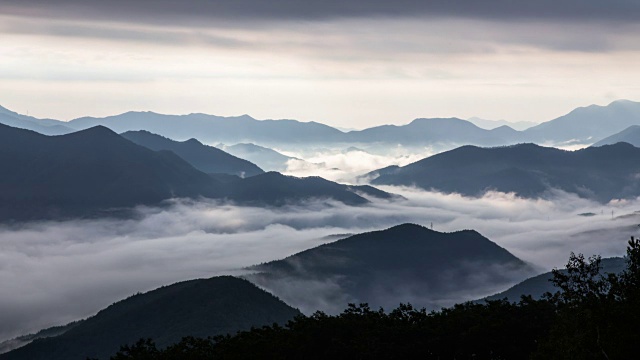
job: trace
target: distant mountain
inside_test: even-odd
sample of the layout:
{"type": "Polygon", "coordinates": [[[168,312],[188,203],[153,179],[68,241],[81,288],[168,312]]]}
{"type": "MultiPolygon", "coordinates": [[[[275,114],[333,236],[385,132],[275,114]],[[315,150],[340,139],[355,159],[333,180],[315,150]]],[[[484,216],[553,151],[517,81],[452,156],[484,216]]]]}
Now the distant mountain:
{"type": "Polygon", "coordinates": [[[60,335],[68,331],[74,327],[80,324],[83,320],[78,320],[65,325],[60,326],[56,326],[41,330],[36,333],[32,334],[28,334],[4,341],[0,343],[0,354],[3,354],[15,349],[22,347],[38,339],[56,336],[60,335]]]}
{"type": "Polygon", "coordinates": [[[589,144],[621,131],[632,125],[640,125],[640,103],[626,100],[613,101],[607,106],[592,105],[575,109],[568,114],[525,130],[523,133],[527,141],[540,144],[549,143],[568,143],[589,144]]]}
{"type": "Polygon", "coordinates": [[[269,148],[264,147],[249,143],[241,143],[229,146],[221,144],[218,147],[227,152],[237,157],[251,161],[267,171],[283,171],[287,170],[289,160],[296,160],[303,161],[303,160],[287,156],[269,148]]]}
{"type": "Polygon", "coordinates": [[[305,178],[288,177],[277,173],[265,173],[242,179],[233,175],[215,176],[201,172],[171,151],[154,151],[136,144],[101,126],[61,136],[46,136],[32,131],[0,125],[0,221],[16,221],[125,214],[132,207],[139,205],[160,205],[163,200],[177,197],[218,199],[237,203],[264,206],[278,206],[312,199],[340,201],[350,205],[366,204],[368,200],[360,194],[390,199],[392,195],[368,186],[350,186],[334,183],[317,177],[305,178]]]}
{"type": "Polygon", "coordinates": [[[1,360],[61,360],[94,358],[107,359],[117,351],[122,344],[134,344],[139,338],[152,338],[160,348],[180,341],[183,336],[204,337],[228,334],[234,334],[238,331],[275,323],[283,324],[300,313],[270,294],[256,287],[248,281],[228,276],[205,279],[187,281],[167,286],[142,294],[138,294],[113,304],[60,335],[36,340],[27,345],[0,356],[1,360]]]}
{"type": "MultiPolygon", "coordinates": [[[[515,302],[519,301],[522,295],[530,295],[535,299],[539,299],[547,292],[554,293],[560,289],[555,288],[550,280],[553,278],[552,272],[547,272],[528,279],[504,291],[486,298],[488,300],[494,300],[507,299],[510,301],[515,302]]],[[[602,259],[601,267],[601,273],[619,273],[626,269],[627,264],[624,258],[608,258],[602,259]]]]}
{"type": "Polygon", "coordinates": [[[204,145],[194,138],[181,142],[176,141],[142,130],[140,131],[131,131],[120,134],[125,138],[137,144],[155,151],[166,150],[171,151],[185,160],[198,170],[207,173],[221,173],[238,175],[242,177],[247,177],[263,173],[264,171],[254,164],[246,160],[237,157],[217,148],[204,145]]]}
{"type": "Polygon", "coordinates": [[[31,127],[45,125],[49,127],[32,129],[45,133],[66,133],[69,128],[80,130],[99,125],[107,127],[119,133],[130,131],[144,130],[176,140],[185,140],[196,138],[205,143],[250,143],[293,148],[313,144],[329,144],[340,146],[358,144],[377,144],[415,146],[431,146],[441,150],[467,144],[481,146],[509,145],[524,142],[560,145],[589,144],[633,125],[640,125],[640,103],[620,99],[606,106],[593,105],[576,109],[563,116],[520,131],[514,130],[511,126],[521,129],[528,125],[523,123],[491,122],[475,118],[468,121],[455,118],[417,119],[406,125],[386,125],[346,132],[320,123],[291,120],[257,120],[247,115],[232,117],[224,117],[202,114],[176,115],[166,115],[149,112],[131,112],[103,118],[84,117],[65,122],[52,120],[22,121],[16,122],[15,117],[24,116],[5,110],[12,126],[31,127]],[[489,130],[476,126],[472,122],[492,129],[489,130]]]}
{"type": "Polygon", "coordinates": [[[628,143],[636,147],[640,147],[640,125],[634,125],[629,127],[618,133],[614,134],[599,141],[592,145],[593,147],[597,147],[605,145],[610,145],[615,144],[619,142],[623,142],[628,143]]]}
{"type": "Polygon", "coordinates": [[[52,120],[47,119],[43,120],[32,117],[19,114],[0,106],[0,124],[8,125],[9,126],[24,129],[35,131],[47,135],[60,135],[70,133],[76,130],[66,126],[65,123],[60,121],[52,120]]]}
{"type": "Polygon", "coordinates": [[[247,278],[270,290],[294,306],[302,306],[309,302],[321,308],[333,305],[341,310],[348,302],[366,302],[373,306],[395,307],[401,302],[410,302],[415,305],[436,308],[451,304],[462,299],[473,299],[472,294],[486,292],[530,275],[533,271],[528,265],[475,231],[468,230],[449,233],[440,233],[415,224],[404,224],[385,230],[355,235],[302,252],[281,260],[255,266],[249,269],[259,272],[247,278]]]}
{"type": "Polygon", "coordinates": [[[301,122],[294,120],[257,120],[247,115],[235,117],[224,117],[202,114],[176,115],[164,115],[151,112],[130,112],[104,118],[96,118],[86,117],[73,120],[69,122],[69,126],[79,130],[99,125],[105,126],[119,133],[134,130],[146,130],[156,134],[179,140],[185,140],[195,137],[207,143],[233,143],[258,142],[263,144],[286,143],[320,143],[344,133],[329,126],[313,122],[301,122]]]}
{"type": "Polygon", "coordinates": [[[538,123],[534,122],[521,121],[517,122],[511,122],[504,120],[488,120],[476,117],[468,118],[468,121],[481,128],[485,129],[490,130],[503,126],[507,126],[513,129],[518,131],[522,131],[528,128],[538,125],[538,123]]]}
{"type": "Polygon", "coordinates": [[[613,199],[635,198],[640,196],[640,184],[637,180],[637,175],[640,171],[640,149],[624,143],[613,145],[583,149],[572,152],[530,144],[521,144],[507,147],[483,148],[472,146],[465,146],[429,157],[403,167],[391,167],[375,171],[367,175],[373,185],[392,185],[415,186],[428,190],[434,190],[447,193],[458,193],[468,196],[480,196],[490,190],[513,192],[522,197],[541,197],[550,189],[554,188],[605,203],[613,199]]]}
{"type": "Polygon", "coordinates": [[[416,119],[409,124],[400,126],[392,125],[384,125],[357,131],[352,131],[345,134],[346,142],[355,143],[379,143],[413,145],[439,144],[443,145],[458,144],[473,144],[487,146],[502,145],[516,142],[521,139],[519,132],[507,127],[491,130],[482,129],[468,121],[455,118],[435,118],[433,119],[416,119]]]}

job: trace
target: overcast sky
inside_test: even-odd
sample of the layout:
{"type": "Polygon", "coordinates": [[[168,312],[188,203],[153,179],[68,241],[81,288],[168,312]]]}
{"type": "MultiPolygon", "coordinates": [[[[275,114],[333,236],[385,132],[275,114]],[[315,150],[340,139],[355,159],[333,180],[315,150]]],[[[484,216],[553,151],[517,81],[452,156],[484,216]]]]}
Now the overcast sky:
{"type": "Polygon", "coordinates": [[[385,123],[404,124],[417,117],[477,117],[515,121],[547,121],[579,106],[605,104],[620,98],[640,101],[640,1],[546,0],[531,2],[499,0],[481,1],[369,1],[213,0],[154,1],[0,0],[0,105],[35,116],[68,119],[85,115],[104,116],[132,110],[146,110],[176,114],[200,112],[222,115],[249,114],[257,118],[293,118],[305,121],[317,121],[336,126],[360,128],[385,123]]]}

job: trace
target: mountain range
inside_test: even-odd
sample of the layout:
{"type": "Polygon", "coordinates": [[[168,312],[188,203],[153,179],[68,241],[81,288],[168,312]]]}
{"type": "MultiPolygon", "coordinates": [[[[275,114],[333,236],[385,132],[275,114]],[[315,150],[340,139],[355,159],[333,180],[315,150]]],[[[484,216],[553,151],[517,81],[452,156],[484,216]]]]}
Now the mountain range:
{"type": "Polygon", "coordinates": [[[102,310],[95,315],[76,324],[61,334],[39,338],[24,346],[4,354],[0,354],[0,360],[62,360],[95,358],[107,359],[117,351],[121,345],[134,343],[140,339],[150,338],[161,348],[177,342],[186,336],[203,337],[230,334],[234,334],[239,331],[276,323],[283,324],[301,313],[297,310],[245,280],[228,276],[185,281],[144,293],[140,293],[118,302],[102,310]]]}
{"type": "Polygon", "coordinates": [[[502,288],[513,282],[530,276],[534,270],[527,264],[475,231],[467,230],[448,233],[437,232],[415,224],[403,224],[384,230],[359,234],[298,253],[284,259],[254,266],[248,269],[256,272],[246,278],[275,293],[292,306],[321,309],[330,311],[332,306],[341,310],[349,302],[358,303],[365,302],[374,307],[382,306],[388,308],[396,307],[400,302],[410,302],[416,306],[434,309],[452,304],[461,299],[470,300],[476,294],[502,288]]]}
{"type": "Polygon", "coordinates": [[[568,151],[531,144],[522,144],[504,147],[486,148],[471,146],[465,146],[435,155],[402,167],[393,166],[377,170],[366,175],[374,185],[388,185],[415,186],[428,190],[433,190],[446,193],[457,193],[467,196],[481,196],[488,191],[512,192],[521,197],[534,198],[544,196],[550,189],[558,189],[604,203],[617,199],[635,198],[640,196],[640,184],[637,180],[637,175],[640,171],[640,149],[625,143],[598,147],[592,147],[574,151],[568,151]]]}
{"type": "MultiPolygon", "coordinates": [[[[281,205],[311,199],[333,199],[351,205],[365,204],[369,201],[357,193],[387,198],[391,195],[368,186],[350,186],[338,184],[319,178],[301,178],[289,177],[276,173],[266,173],[246,178],[228,175],[223,179],[219,176],[205,174],[171,151],[154,151],[134,143],[104,127],[99,126],[69,134],[57,136],[46,136],[32,131],[0,125],[0,161],[4,169],[0,174],[0,221],[14,221],[124,214],[136,205],[159,205],[165,200],[172,198],[208,198],[259,205],[281,205]]],[[[206,148],[192,142],[196,149],[217,153],[218,149],[206,148]]]]}
{"type": "Polygon", "coordinates": [[[433,146],[445,149],[461,145],[495,146],[529,142],[558,145],[591,144],[633,125],[640,125],[640,103],[620,99],[605,106],[593,105],[576,109],[560,117],[520,131],[504,125],[488,130],[478,127],[469,121],[455,118],[417,119],[406,125],[386,125],[346,132],[315,122],[302,122],[294,120],[257,120],[247,115],[232,117],[222,117],[204,114],[166,115],[149,112],[131,112],[102,118],[84,117],[65,122],[53,120],[40,120],[20,115],[5,109],[1,112],[0,121],[13,126],[27,128],[49,134],[68,133],[69,129],[80,130],[99,125],[107,127],[119,133],[130,131],[144,130],[176,140],[187,140],[193,138],[208,144],[222,144],[251,143],[267,146],[293,147],[314,144],[353,145],[357,143],[417,146],[433,146]]]}

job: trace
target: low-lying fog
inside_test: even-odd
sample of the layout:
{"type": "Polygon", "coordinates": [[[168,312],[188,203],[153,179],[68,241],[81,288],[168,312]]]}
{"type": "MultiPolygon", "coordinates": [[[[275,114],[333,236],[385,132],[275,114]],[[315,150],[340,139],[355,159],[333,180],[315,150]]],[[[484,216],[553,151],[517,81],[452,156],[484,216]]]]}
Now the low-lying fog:
{"type": "Polygon", "coordinates": [[[439,231],[474,229],[518,256],[545,269],[564,265],[571,251],[589,254],[600,254],[604,257],[624,255],[627,237],[638,233],[640,201],[622,201],[605,206],[564,193],[550,194],[552,200],[526,200],[502,193],[491,193],[477,199],[427,192],[406,188],[384,187],[386,191],[402,194],[407,199],[390,202],[375,200],[368,206],[354,208],[335,203],[314,202],[301,206],[267,209],[219,204],[214,202],[176,201],[164,209],[139,208],[139,220],[92,220],[32,223],[25,226],[0,226],[0,340],[89,316],[106,306],[139,291],[145,291],[177,281],[223,274],[239,274],[242,267],[283,257],[332,240],[328,235],[363,232],[409,222],[430,226],[439,231]],[[590,217],[578,214],[593,213],[590,217]]]}

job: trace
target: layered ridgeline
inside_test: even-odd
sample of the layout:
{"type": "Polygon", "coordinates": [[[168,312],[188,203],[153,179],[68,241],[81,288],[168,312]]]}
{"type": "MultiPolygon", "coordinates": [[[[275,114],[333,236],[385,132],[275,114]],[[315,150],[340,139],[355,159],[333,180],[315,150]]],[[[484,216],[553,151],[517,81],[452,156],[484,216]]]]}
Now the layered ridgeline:
{"type": "Polygon", "coordinates": [[[614,134],[599,141],[591,146],[596,147],[606,145],[610,145],[615,144],[621,142],[625,142],[637,147],[640,147],[640,125],[634,125],[629,127],[618,133],[614,134]]]}
{"type": "Polygon", "coordinates": [[[620,99],[606,106],[594,105],[578,108],[560,117],[520,131],[505,125],[489,130],[476,126],[472,122],[456,118],[417,119],[406,125],[384,125],[357,131],[344,132],[332,127],[314,122],[302,122],[294,120],[257,120],[247,115],[232,117],[222,117],[204,114],[166,115],[149,112],[129,112],[119,115],[101,118],[84,117],[67,122],[21,117],[7,110],[9,120],[4,120],[0,115],[0,122],[13,121],[10,125],[27,128],[49,134],[53,131],[49,126],[60,126],[56,133],[66,133],[68,128],[79,130],[101,125],[120,133],[128,131],[146,130],[173,139],[184,140],[196,138],[207,143],[254,143],[262,145],[299,146],[314,144],[326,144],[341,145],[362,143],[393,146],[400,144],[407,146],[430,146],[438,148],[448,148],[466,144],[482,146],[508,145],[523,142],[532,142],[542,144],[590,144],[618,132],[632,125],[640,125],[640,103],[620,99]],[[45,126],[45,128],[31,128],[34,126],[45,126]]]}
{"type": "Polygon", "coordinates": [[[382,306],[390,309],[402,301],[433,309],[476,297],[480,294],[491,293],[532,275],[533,268],[475,231],[468,230],[449,233],[440,233],[415,224],[403,224],[386,230],[363,233],[307,250],[281,260],[254,266],[250,269],[257,272],[247,277],[252,281],[271,291],[293,306],[308,310],[320,309],[332,311],[344,308],[348,302],[367,302],[373,307],[382,306]]]}
{"type": "Polygon", "coordinates": [[[521,144],[507,147],[483,148],[472,146],[465,146],[429,157],[403,167],[391,166],[368,174],[372,184],[412,186],[448,193],[458,193],[468,196],[480,196],[490,190],[505,192],[512,192],[522,197],[541,197],[551,189],[558,189],[584,197],[605,203],[613,199],[634,198],[640,196],[640,183],[637,179],[637,175],[640,171],[640,149],[624,143],[614,145],[595,147],[574,151],[567,151],[530,144],[521,144]]]}
{"type": "Polygon", "coordinates": [[[41,119],[19,114],[0,106],[0,124],[2,124],[10,126],[35,131],[47,135],[58,135],[70,133],[76,130],[65,125],[67,124],[61,121],[46,119],[41,119]]]}
{"type": "Polygon", "coordinates": [[[32,131],[0,125],[0,162],[3,167],[0,173],[0,221],[15,220],[58,219],[62,218],[126,214],[130,208],[139,205],[158,205],[169,198],[209,198],[238,203],[248,203],[254,205],[281,205],[311,199],[332,199],[351,205],[367,204],[368,200],[358,194],[386,197],[391,195],[367,186],[357,187],[338,184],[319,178],[302,178],[288,177],[275,173],[267,173],[244,179],[229,174],[224,179],[201,172],[171,151],[154,151],[136,144],[101,126],[61,136],[46,136],[32,131]]]}
{"type": "MultiPolygon", "coordinates": [[[[554,293],[559,290],[551,281],[553,278],[553,272],[548,272],[532,277],[523,281],[504,291],[488,297],[482,300],[499,300],[506,299],[512,302],[519,302],[522,296],[530,296],[535,299],[541,299],[545,293],[554,293]]],[[[627,264],[625,258],[615,257],[602,259],[600,273],[606,277],[606,273],[617,274],[626,269],[627,264]]],[[[566,268],[559,271],[566,274],[566,268]]]]}
{"type": "Polygon", "coordinates": [[[94,358],[107,359],[119,349],[121,345],[135,342],[141,338],[152,338],[160,348],[175,343],[187,336],[204,337],[228,334],[234,334],[238,331],[276,323],[283,324],[300,314],[297,310],[287,305],[272,295],[258,288],[245,280],[227,276],[187,281],[167,286],[142,294],[138,294],[113,304],[95,315],[83,321],[60,335],[37,339],[27,345],[0,356],[1,360],[61,360],[94,358]]]}
{"type": "Polygon", "coordinates": [[[193,138],[182,142],[176,141],[143,130],[141,131],[131,131],[120,134],[125,138],[137,144],[155,151],[166,150],[171,151],[188,162],[194,167],[199,170],[206,173],[216,173],[233,174],[242,177],[247,177],[263,173],[264,171],[254,164],[248,161],[230,154],[215,147],[205,145],[193,138]]]}
{"type": "Polygon", "coordinates": [[[235,156],[251,161],[267,171],[283,171],[287,170],[289,161],[293,160],[300,161],[304,161],[293,157],[287,156],[272,149],[260,146],[250,143],[241,143],[229,146],[223,144],[217,145],[223,150],[235,156]]]}

